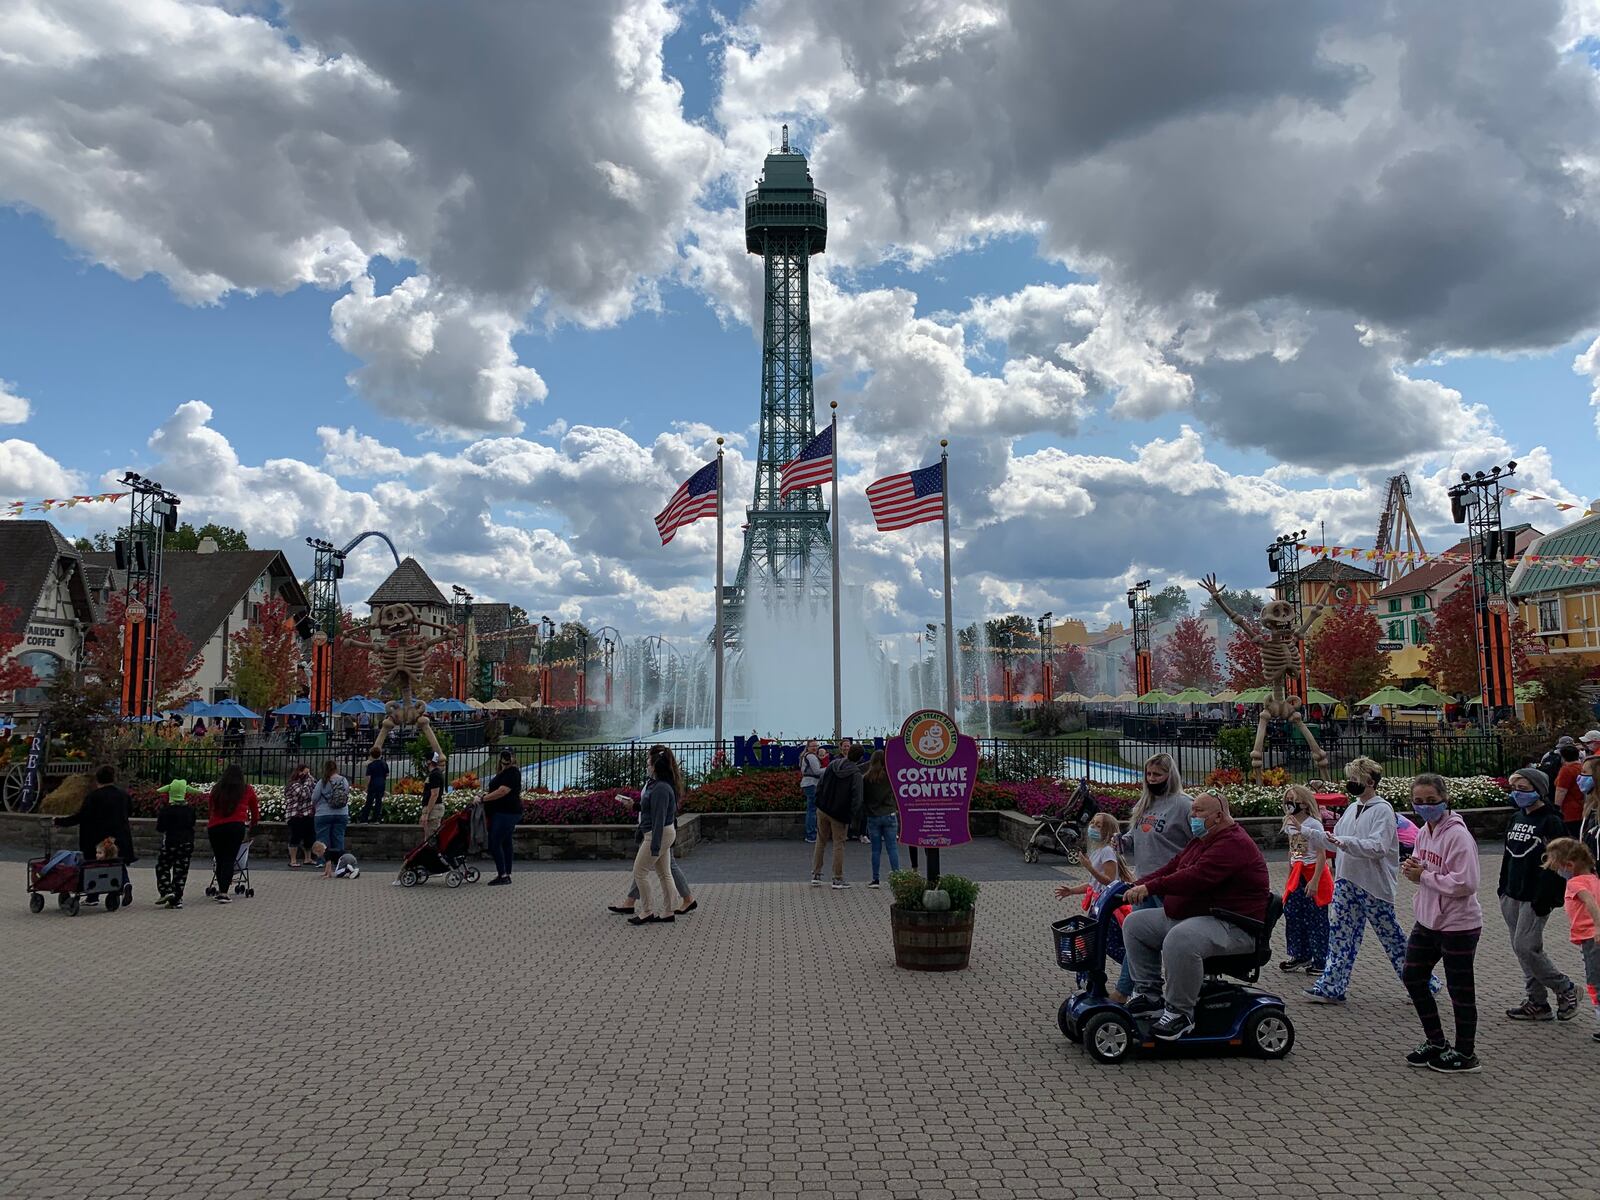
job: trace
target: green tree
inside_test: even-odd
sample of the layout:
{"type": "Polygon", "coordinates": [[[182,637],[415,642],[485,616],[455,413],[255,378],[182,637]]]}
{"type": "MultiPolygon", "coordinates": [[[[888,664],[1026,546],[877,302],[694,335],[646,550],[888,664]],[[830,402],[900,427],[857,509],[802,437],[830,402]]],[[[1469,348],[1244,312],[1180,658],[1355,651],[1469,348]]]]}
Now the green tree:
{"type": "Polygon", "coordinates": [[[1188,615],[1190,611],[1190,601],[1187,592],[1181,585],[1171,584],[1152,596],[1150,600],[1152,621],[1161,621],[1178,618],[1188,615]]]}
{"type": "Polygon", "coordinates": [[[208,522],[197,529],[188,522],[184,522],[174,531],[165,535],[163,543],[164,551],[196,551],[204,538],[209,537],[215,541],[220,551],[240,551],[250,549],[246,534],[237,529],[212,522],[208,522]]]}
{"type": "Polygon", "coordinates": [[[299,641],[285,603],[275,598],[262,604],[256,621],[229,638],[228,676],[231,690],[239,702],[259,713],[286,703],[293,697],[297,688],[300,663],[299,641]]]}
{"type": "MultiPolygon", "coordinates": [[[[1261,595],[1251,590],[1222,587],[1220,597],[1235,614],[1246,620],[1251,620],[1258,616],[1265,602],[1261,595]]],[[[1219,598],[1208,596],[1200,611],[1200,616],[1221,619],[1227,619],[1219,603],[1219,598]]]]}
{"type": "Polygon", "coordinates": [[[103,530],[96,533],[92,537],[80,536],[75,541],[75,548],[81,552],[90,552],[109,553],[114,551],[115,534],[103,530]]]}

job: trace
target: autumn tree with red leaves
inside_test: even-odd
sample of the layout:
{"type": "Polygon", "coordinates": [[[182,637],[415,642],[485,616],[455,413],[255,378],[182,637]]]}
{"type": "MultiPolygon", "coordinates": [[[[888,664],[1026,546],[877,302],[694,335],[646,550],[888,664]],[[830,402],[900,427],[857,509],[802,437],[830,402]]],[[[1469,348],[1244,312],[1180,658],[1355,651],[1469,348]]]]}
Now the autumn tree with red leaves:
{"type": "Polygon", "coordinates": [[[261,712],[283,705],[293,698],[298,688],[301,660],[299,640],[287,606],[282,599],[275,598],[260,604],[256,622],[229,637],[228,672],[229,687],[238,701],[254,711],[261,712]]]}
{"type": "Polygon", "coordinates": [[[1307,648],[1309,672],[1314,685],[1341,700],[1351,709],[1359,698],[1376,690],[1388,681],[1389,661],[1387,653],[1379,648],[1382,631],[1377,619],[1365,605],[1354,599],[1335,606],[1321,621],[1307,648]]]}
{"type": "Polygon", "coordinates": [[[369,651],[363,647],[354,644],[355,640],[365,640],[370,637],[370,622],[357,617],[348,609],[341,612],[338,631],[331,641],[332,694],[334,699],[341,700],[356,696],[371,696],[379,690],[381,684],[375,664],[369,651]]]}
{"type": "Polygon", "coordinates": [[[1157,647],[1155,661],[1158,667],[1158,687],[1197,688],[1209,692],[1217,690],[1221,678],[1216,663],[1217,643],[1204,622],[1194,616],[1187,616],[1176,622],[1172,632],[1157,647]]]}
{"type": "MultiPolygon", "coordinates": [[[[7,694],[20,690],[39,686],[39,680],[32,670],[9,656],[24,642],[26,634],[26,623],[19,608],[0,603],[0,694],[7,694]]],[[[0,583],[0,594],[4,593],[5,585],[0,583]]]]}
{"type": "MultiPolygon", "coordinates": [[[[155,708],[159,711],[175,708],[200,694],[193,680],[201,669],[202,661],[190,642],[178,629],[176,610],[167,588],[162,588],[156,636],[155,708]]],[[[121,696],[123,665],[123,639],[127,601],[125,590],[111,593],[102,619],[91,627],[83,652],[83,673],[114,696],[121,696]]]]}
{"type": "Polygon", "coordinates": [[[1239,692],[1264,685],[1264,671],[1260,644],[1241,630],[1235,629],[1227,644],[1225,671],[1226,684],[1229,689],[1239,692]]]}
{"type": "MultiPolygon", "coordinates": [[[[1423,670],[1434,679],[1441,690],[1452,695],[1477,696],[1481,693],[1478,652],[1478,625],[1470,577],[1465,577],[1436,608],[1434,617],[1427,625],[1427,651],[1422,661],[1423,670]]],[[[1529,656],[1532,640],[1518,615],[1509,622],[1513,679],[1521,681],[1531,678],[1529,656]]]]}

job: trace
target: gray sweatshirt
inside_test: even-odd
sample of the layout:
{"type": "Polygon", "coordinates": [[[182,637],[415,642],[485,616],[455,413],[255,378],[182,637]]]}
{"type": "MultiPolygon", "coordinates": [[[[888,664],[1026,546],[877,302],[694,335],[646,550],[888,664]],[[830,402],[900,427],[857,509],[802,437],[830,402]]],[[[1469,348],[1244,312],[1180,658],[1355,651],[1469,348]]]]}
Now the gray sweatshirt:
{"type": "Polygon", "coordinates": [[[670,783],[660,780],[652,780],[645,788],[641,798],[640,825],[650,829],[651,855],[659,855],[664,831],[666,827],[675,825],[677,810],[677,799],[675,791],[670,783]]]}
{"type": "Polygon", "coordinates": [[[1186,792],[1171,796],[1153,799],[1137,825],[1124,835],[1123,846],[1125,853],[1131,854],[1136,877],[1142,878],[1166,866],[1194,837],[1188,824],[1193,800],[1186,792]]]}

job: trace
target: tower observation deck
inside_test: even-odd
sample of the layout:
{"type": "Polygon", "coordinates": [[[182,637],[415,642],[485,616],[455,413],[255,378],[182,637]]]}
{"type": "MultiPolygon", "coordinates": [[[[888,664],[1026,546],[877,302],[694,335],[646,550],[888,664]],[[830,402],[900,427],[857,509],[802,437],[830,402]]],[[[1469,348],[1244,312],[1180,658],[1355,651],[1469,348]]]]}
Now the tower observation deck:
{"type": "Polygon", "coordinates": [[[832,555],[828,518],[820,487],[805,488],[779,500],[779,472],[816,433],[809,313],[809,257],[825,250],[827,230],[826,195],[814,187],[805,156],[791,149],[784,125],[781,147],[767,155],[758,185],[745,195],[746,250],[763,257],[764,301],[760,423],[754,496],[748,509],[744,543],[736,579],[724,594],[724,621],[729,641],[739,641],[747,603],[781,604],[828,596],[832,555]]]}

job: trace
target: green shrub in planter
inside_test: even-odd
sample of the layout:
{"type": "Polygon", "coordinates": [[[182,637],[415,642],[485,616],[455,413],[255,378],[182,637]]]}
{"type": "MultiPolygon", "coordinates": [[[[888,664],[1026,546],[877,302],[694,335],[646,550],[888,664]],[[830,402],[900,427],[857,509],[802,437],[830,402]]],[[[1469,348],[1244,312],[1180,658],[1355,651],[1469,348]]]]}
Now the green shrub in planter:
{"type": "Polygon", "coordinates": [[[949,896],[951,912],[965,912],[974,908],[979,889],[979,884],[964,877],[946,874],[941,876],[938,882],[938,888],[949,896]]]}
{"type": "Polygon", "coordinates": [[[888,882],[897,906],[906,910],[921,911],[924,892],[927,890],[927,881],[918,870],[904,869],[891,872],[888,878],[888,882]]]}

